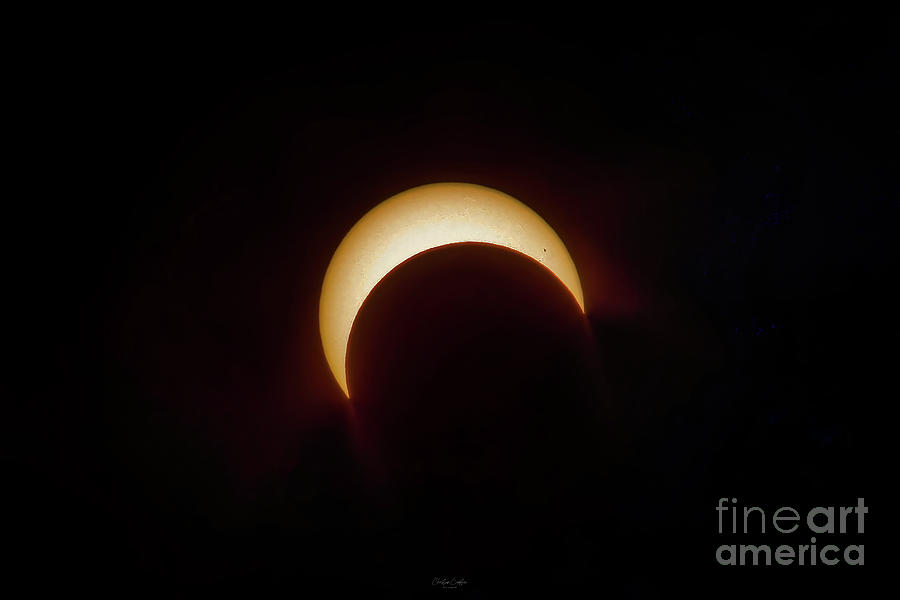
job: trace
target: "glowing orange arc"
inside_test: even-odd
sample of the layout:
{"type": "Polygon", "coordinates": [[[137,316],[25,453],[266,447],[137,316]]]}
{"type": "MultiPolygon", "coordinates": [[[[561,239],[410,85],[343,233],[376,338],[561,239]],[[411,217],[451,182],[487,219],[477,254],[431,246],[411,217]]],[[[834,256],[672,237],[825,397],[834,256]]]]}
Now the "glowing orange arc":
{"type": "Polygon", "coordinates": [[[346,367],[346,357],[351,329],[362,304],[381,279],[402,262],[426,250],[455,243],[478,242],[506,247],[528,256],[544,265],[568,288],[584,312],[584,300],[580,280],[572,258],[556,232],[535,212],[514,198],[495,189],[467,183],[436,183],[413,188],[393,196],[374,207],[355,224],[340,243],[326,271],[320,299],[319,314],[320,332],[327,362],[340,387],[349,398],[346,367]]]}

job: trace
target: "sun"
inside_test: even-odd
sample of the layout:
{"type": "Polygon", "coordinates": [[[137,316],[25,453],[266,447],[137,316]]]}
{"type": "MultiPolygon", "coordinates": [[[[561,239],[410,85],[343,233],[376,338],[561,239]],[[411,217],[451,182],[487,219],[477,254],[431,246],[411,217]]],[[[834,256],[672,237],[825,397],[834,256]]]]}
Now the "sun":
{"type": "Polygon", "coordinates": [[[573,295],[579,307],[584,311],[583,291],[575,264],[559,236],[538,214],[516,199],[495,189],[469,183],[436,183],[416,187],[395,195],[374,207],[355,224],[340,243],[327,269],[322,287],[319,309],[320,332],[327,362],[343,392],[349,399],[346,368],[346,357],[351,329],[359,311],[370,292],[394,268],[415,255],[434,248],[457,243],[478,242],[506,247],[530,257],[549,269],[573,295]]]}

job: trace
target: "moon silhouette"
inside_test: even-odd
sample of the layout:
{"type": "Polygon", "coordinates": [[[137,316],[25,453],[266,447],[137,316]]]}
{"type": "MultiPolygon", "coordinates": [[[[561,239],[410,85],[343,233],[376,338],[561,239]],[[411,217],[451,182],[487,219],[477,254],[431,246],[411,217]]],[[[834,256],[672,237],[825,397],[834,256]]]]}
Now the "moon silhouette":
{"type": "Polygon", "coordinates": [[[538,214],[516,199],[495,189],[469,183],[437,183],[416,187],[400,193],[375,206],[354,225],[338,246],[326,271],[320,299],[319,312],[320,332],[327,362],[345,396],[350,397],[347,381],[346,357],[351,329],[359,311],[370,292],[393,269],[408,259],[427,250],[456,243],[477,242],[506,247],[532,258],[552,272],[572,294],[580,309],[584,311],[583,291],[575,265],[560,237],[538,214]]]}

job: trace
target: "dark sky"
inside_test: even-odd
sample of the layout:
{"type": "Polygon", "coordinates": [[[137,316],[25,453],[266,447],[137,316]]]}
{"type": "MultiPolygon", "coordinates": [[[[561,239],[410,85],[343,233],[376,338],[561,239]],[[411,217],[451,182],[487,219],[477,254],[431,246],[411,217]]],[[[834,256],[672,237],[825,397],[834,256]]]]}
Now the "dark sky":
{"type": "MultiPolygon", "coordinates": [[[[596,15],[484,14],[447,6],[397,17],[345,8],[280,17],[194,14],[66,14],[26,36],[12,66],[17,174],[28,182],[8,213],[12,341],[26,384],[11,395],[2,452],[13,570],[39,588],[58,585],[121,597],[338,593],[460,593],[495,598],[535,589],[561,597],[585,591],[616,597],[820,593],[865,595],[887,558],[885,482],[893,387],[884,385],[893,354],[893,244],[898,204],[895,22],[879,14],[605,10],[596,15]],[[588,315],[581,315],[557,281],[530,260],[498,248],[468,245],[434,251],[406,262],[382,282],[360,312],[349,351],[351,384],[360,394],[349,411],[323,359],[316,310],[323,273],[342,235],[374,204],[411,186],[438,181],[465,181],[495,187],[529,204],[553,226],[570,250],[583,281],[588,315]],[[868,544],[866,567],[723,567],[716,565],[716,502],[723,496],[766,508],[853,504],[863,496],[871,510],[865,536],[837,542],[868,544]],[[456,592],[430,585],[438,576],[468,579],[456,592]]],[[[783,543],[763,536],[734,543],[783,543]]]]}

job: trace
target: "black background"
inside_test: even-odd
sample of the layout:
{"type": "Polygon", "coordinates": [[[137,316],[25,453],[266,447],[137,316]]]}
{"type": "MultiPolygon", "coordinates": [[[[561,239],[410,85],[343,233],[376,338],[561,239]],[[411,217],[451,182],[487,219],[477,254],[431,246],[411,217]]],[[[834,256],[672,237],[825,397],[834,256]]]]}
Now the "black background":
{"type": "Polygon", "coordinates": [[[397,16],[345,8],[262,18],[240,14],[67,14],[32,23],[11,54],[17,175],[26,179],[7,211],[11,343],[25,386],[10,395],[3,449],[9,573],[37,590],[52,587],[114,596],[329,596],[344,591],[510,596],[526,590],[564,596],[580,591],[619,597],[864,594],[887,562],[890,420],[896,394],[887,381],[894,351],[892,234],[897,214],[896,46],[889,17],[823,10],[794,14],[759,9],[721,13],[604,9],[594,14],[491,14],[446,5],[397,16]],[[526,258],[477,244],[436,250],[403,264],[380,284],[359,314],[349,354],[353,409],[349,409],[326,367],[318,336],[317,303],[325,267],[345,231],[375,203],[413,185],[460,180],[495,187],[534,207],[560,234],[577,264],[586,293],[586,319],[557,281],[526,258]],[[715,505],[722,496],[767,509],[854,503],[864,496],[870,509],[864,536],[836,536],[838,544],[867,543],[865,567],[720,567],[714,553],[720,543],[808,543],[808,536],[717,536],[715,505]],[[431,585],[434,577],[464,577],[469,583],[455,591],[431,585]]]}

